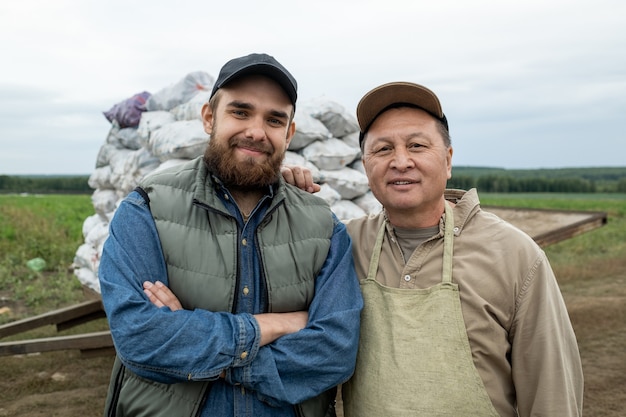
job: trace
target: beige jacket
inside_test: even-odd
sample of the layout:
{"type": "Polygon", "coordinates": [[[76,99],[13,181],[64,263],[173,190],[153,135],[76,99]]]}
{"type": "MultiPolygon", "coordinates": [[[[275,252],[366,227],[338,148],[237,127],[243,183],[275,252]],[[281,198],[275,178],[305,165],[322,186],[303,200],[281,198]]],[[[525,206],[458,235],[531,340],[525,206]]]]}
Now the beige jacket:
{"type": "MultiPolygon", "coordinates": [[[[528,235],[494,215],[481,209],[476,191],[447,190],[445,198],[456,204],[454,211],[455,227],[453,281],[459,285],[463,314],[475,366],[497,411],[503,416],[577,416],[582,415],[583,375],[577,343],[558,284],[544,252],[528,235]]],[[[438,284],[441,279],[443,248],[443,218],[440,223],[440,233],[417,248],[406,264],[394,236],[393,229],[388,225],[381,254],[377,280],[385,285],[403,288],[425,288],[438,284]]],[[[366,277],[376,235],[384,219],[384,212],[377,215],[347,221],[347,228],[354,242],[353,249],[357,274],[361,280],[366,277]]],[[[419,356],[407,359],[407,367],[412,361],[420,360],[419,356]]]]}

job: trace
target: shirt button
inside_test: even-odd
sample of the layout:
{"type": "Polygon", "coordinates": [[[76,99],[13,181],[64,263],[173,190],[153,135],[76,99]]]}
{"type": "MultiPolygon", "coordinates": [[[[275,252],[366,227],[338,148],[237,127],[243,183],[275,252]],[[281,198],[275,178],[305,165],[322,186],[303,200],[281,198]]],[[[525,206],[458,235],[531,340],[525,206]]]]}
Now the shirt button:
{"type": "Polygon", "coordinates": [[[240,359],[245,360],[247,358],[248,354],[248,353],[249,352],[245,351],[241,353],[240,358],[240,359]]]}
{"type": "Polygon", "coordinates": [[[405,281],[408,282],[411,280],[411,276],[409,275],[405,275],[404,278],[405,281]]]}
{"type": "Polygon", "coordinates": [[[246,285],[243,289],[243,294],[247,296],[249,293],[249,289],[246,285]]]}
{"type": "Polygon", "coordinates": [[[243,238],[245,239],[242,239],[242,244],[243,246],[247,246],[247,239],[243,238]]]}

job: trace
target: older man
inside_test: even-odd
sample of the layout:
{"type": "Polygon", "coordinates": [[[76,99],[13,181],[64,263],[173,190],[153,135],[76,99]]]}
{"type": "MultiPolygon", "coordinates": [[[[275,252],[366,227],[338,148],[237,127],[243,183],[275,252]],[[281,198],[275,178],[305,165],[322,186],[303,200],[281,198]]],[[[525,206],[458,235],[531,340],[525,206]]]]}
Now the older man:
{"type": "MultiPolygon", "coordinates": [[[[364,299],[359,350],[355,375],[342,388],[346,417],[381,416],[391,417],[412,416],[579,416],[582,412],[583,378],[577,343],[557,282],[544,252],[524,233],[496,216],[481,209],[476,191],[446,190],[446,182],[451,176],[452,149],[447,118],[436,95],[426,87],[408,82],[394,82],[378,86],[364,95],[357,108],[363,164],[373,193],[383,207],[381,213],[348,221],[347,226],[354,243],[353,253],[364,299]]],[[[282,172],[286,179],[304,188],[313,189],[312,180],[298,168],[282,172]]]]}

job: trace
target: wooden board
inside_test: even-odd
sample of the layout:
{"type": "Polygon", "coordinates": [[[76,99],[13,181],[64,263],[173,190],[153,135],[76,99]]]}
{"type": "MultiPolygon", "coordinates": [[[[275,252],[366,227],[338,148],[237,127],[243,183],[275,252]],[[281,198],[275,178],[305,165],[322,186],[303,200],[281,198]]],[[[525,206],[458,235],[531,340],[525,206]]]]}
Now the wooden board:
{"type": "Polygon", "coordinates": [[[591,230],[601,227],[607,223],[607,213],[603,212],[587,211],[554,210],[544,209],[526,209],[491,206],[482,206],[483,210],[491,212],[497,215],[525,232],[533,238],[539,245],[543,247],[566,240],[591,230]]]}

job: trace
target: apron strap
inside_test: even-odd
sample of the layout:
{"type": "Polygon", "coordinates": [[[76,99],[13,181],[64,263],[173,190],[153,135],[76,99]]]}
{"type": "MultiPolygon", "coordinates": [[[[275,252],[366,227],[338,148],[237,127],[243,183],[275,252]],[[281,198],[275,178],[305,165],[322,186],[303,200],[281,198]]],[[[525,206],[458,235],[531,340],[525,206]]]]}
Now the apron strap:
{"type": "Polygon", "coordinates": [[[387,220],[383,220],[383,221],[378,233],[373,250],[370,262],[367,279],[370,280],[375,280],[378,268],[381,250],[386,227],[387,220]]]}
{"type": "Polygon", "coordinates": [[[453,248],[454,230],[454,221],[453,210],[449,202],[445,201],[444,235],[443,271],[442,282],[448,283],[452,283],[453,248]]]}
{"type": "MultiPolygon", "coordinates": [[[[444,246],[443,261],[442,282],[451,283],[452,281],[453,250],[454,230],[454,219],[453,210],[449,202],[445,200],[444,235],[444,246]]],[[[377,235],[370,262],[367,278],[369,280],[375,280],[378,268],[381,250],[385,232],[387,220],[384,220],[377,235]]]]}

